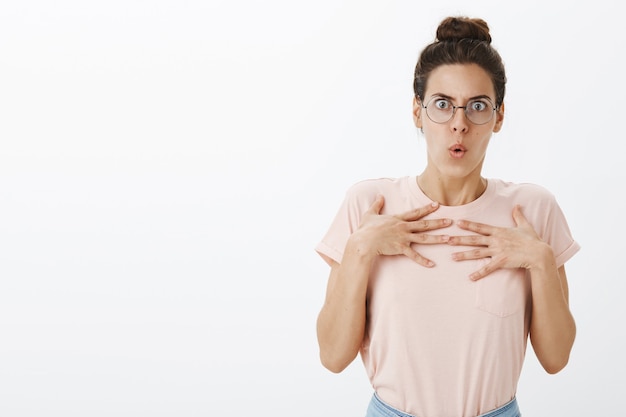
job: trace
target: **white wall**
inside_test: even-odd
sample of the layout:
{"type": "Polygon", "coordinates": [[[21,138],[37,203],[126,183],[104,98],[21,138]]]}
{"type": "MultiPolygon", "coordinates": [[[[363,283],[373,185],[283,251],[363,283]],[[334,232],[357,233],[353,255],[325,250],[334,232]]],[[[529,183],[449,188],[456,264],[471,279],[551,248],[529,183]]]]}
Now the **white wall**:
{"type": "Polygon", "coordinates": [[[431,41],[440,19],[452,13],[486,18],[508,70],[507,117],[503,130],[493,138],[484,174],[488,176],[541,183],[556,194],[583,249],[568,265],[572,306],[579,332],[569,367],[555,377],[543,373],[530,349],[518,394],[525,416],[594,415],[615,409],[626,386],[622,324],[625,314],[623,269],[625,120],[622,52],[625,38],[616,2],[605,0],[565,5],[534,1],[513,5],[495,1],[449,2],[325,0],[314,2],[279,1],[112,0],[101,1],[3,1],[0,13],[0,415],[11,416],[162,416],[269,415],[283,416],[362,415],[371,393],[359,360],[338,376],[323,369],[316,358],[315,317],[322,303],[328,268],[313,251],[350,184],[366,177],[415,175],[423,168],[425,148],[410,119],[412,72],[419,50],[431,41]]]}

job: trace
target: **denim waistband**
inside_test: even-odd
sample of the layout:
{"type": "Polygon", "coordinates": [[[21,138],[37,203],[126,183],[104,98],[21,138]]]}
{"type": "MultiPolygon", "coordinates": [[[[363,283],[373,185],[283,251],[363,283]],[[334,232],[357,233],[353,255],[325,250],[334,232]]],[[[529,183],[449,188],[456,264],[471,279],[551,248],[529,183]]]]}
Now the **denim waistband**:
{"type": "MultiPolygon", "coordinates": [[[[416,417],[414,416],[403,412],[392,407],[381,400],[375,392],[373,396],[367,411],[366,417],[416,417]]],[[[516,399],[515,397],[512,400],[498,408],[476,417],[521,417],[516,399]]]]}

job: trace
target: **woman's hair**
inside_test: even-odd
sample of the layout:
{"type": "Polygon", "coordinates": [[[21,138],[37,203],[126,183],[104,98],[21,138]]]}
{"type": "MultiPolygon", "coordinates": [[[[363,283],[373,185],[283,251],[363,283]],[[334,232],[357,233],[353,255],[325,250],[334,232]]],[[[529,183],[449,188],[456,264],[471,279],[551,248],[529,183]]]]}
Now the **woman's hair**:
{"type": "Polygon", "coordinates": [[[496,95],[496,106],[500,106],[504,100],[506,79],[504,65],[499,54],[491,45],[491,38],[488,25],[484,20],[476,18],[458,17],[448,17],[441,22],[437,30],[435,41],[424,48],[421,53],[415,68],[414,79],[414,92],[416,97],[422,100],[427,86],[428,79],[433,70],[442,65],[459,64],[477,64],[490,75],[496,95]]]}

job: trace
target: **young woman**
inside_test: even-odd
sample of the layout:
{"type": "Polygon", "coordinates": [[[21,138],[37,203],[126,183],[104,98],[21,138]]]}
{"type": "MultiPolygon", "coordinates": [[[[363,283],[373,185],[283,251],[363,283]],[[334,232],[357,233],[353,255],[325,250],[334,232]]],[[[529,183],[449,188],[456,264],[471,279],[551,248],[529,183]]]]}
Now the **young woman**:
{"type": "Polygon", "coordinates": [[[318,318],[317,329],[321,361],[331,371],[340,372],[360,354],[374,390],[366,416],[473,417],[477,416],[520,417],[515,395],[529,337],[544,370],[554,374],[566,366],[575,336],[575,323],[568,305],[568,288],[564,265],[578,250],[564,216],[552,194],[538,185],[513,183],[482,177],[481,170],[491,135],[500,130],[504,119],[505,70],[500,56],[492,46],[488,25],[481,19],[450,17],[440,23],[435,41],[423,50],[415,68],[413,119],[427,141],[427,165],[419,176],[365,180],[350,187],[333,223],[316,250],[331,266],[326,298],[318,318]]]}

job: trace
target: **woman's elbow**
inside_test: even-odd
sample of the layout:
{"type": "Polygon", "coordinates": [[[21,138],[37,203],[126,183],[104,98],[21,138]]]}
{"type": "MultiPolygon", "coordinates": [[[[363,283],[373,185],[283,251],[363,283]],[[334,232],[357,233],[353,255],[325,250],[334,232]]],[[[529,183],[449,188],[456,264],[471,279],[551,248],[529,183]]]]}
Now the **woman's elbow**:
{"type": "Polygon", "coordinates": [[[354,358],[345,357],[341,357],[327,353],[323,351],[320,351],[320,360],[323,366],[330,371],[334,373],[340,373],[351,363],[354,358]]]}
{"type": "Polygon", "coordinates": [[[560,358],[542,362],[542,366],[548,374],[556,374],[565,368],[569,361],[569,354],[560,358]]]}

